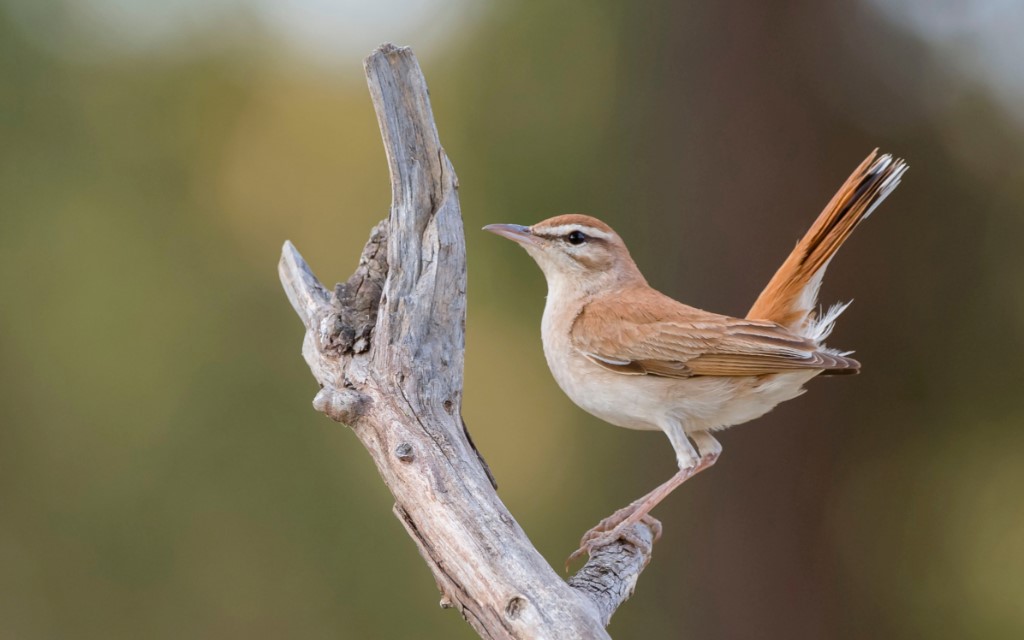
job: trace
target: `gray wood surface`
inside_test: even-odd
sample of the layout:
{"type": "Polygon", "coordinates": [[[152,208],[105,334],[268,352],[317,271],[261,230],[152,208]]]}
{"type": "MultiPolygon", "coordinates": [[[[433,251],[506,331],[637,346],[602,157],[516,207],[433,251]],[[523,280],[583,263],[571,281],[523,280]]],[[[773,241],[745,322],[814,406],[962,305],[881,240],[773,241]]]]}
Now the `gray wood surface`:
{"type": "Polygon", "coordinates": [[[365,69],[390,168],[392,195],[390,217],[373,228],[355,273],[331,292],[321,285],[292,243],[286,241],[278,269],[289,300],[307,329],[301,351],[321,388],[314,399],[314,408],[352,428],[373,459],[395,499],[394,509],[435,577],[444,605],[456,608],[483,638],[608,638],[605,627],[618,606],[631,595],[639,575],[649,560],[653,534],[646,525],[637,524],[631,533],[646,545],[619,541],[599,549],[578,574],[566,582],[547,563],[500,500],[489,471],[468,436],[461,416],[466,298],[465,242],[454,170],[438,139],[424,78],[412,50],[384,44],[365,59],[365,69]]]}

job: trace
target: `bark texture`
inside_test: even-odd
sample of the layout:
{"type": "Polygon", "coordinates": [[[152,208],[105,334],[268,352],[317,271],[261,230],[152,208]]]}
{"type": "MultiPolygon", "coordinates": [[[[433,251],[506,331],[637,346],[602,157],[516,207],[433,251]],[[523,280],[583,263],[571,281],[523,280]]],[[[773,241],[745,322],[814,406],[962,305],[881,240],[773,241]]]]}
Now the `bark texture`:
{"type": "Polygon", "coordinates": [[[364,64],[390,168],[393,202],[389,217],[373,229],[354,274],[331,292],[322,286],[291,242],[285,242],[279,266],[280,278],[291,303],[307,329],[301,352],[321,387],[312,404],[336,421],[349,425],[366,448],[395,499],[394,512],[417,545],[442,593],[442,605],[456,608],[483,638],[608,638],[605,627],[618,606],[631,595],[639,575],[649,560],[654,533],[642,523],[630,531],[640,546],[621,540],[598,550],[578,574],[566,582],[546,562],[499,499],[489,470],[476,450],[461,419],[466,291],[465,244],[454,170],[439,141],[424,79],[411,49],[385,44],[372,53],[364,64]]]}

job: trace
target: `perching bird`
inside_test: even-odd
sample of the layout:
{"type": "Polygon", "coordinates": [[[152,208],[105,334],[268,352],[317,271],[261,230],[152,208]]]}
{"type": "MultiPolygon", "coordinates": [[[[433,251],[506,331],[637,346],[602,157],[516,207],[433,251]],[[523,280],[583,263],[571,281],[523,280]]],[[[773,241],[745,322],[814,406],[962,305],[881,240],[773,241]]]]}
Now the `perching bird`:
{"type": "Polygon", "coordinates": [[[635,264],[621,238],[608,225],[592,217],[576,214],[557,216],[530,226],[493,224],[483,228],[521,244],[539,265],[547,279],[548,291],[542,322],[542,340],[547,363],[560,388],[582,409],[614,425],[634,429],[664,431],[675,450],[679,471],[663,485],[607,518],[585,535],[580,548],[571,558],[620,536],[626,527],[641,520],[675,488],[716,461],[722,449],[712,432],[760,417],[780,403],[802,394],[804,384],[817,375],[856,373],[861,365],[843,352],[822,344],[847,304],[835,305],[823,313],[816,306],[821,279],[833,255],[854,230],[898,184],[908,165],[888,155],[877,156],[877,149],[853,172],[766,286],[743,320],[690,307],[651,288],[635,264]]]}

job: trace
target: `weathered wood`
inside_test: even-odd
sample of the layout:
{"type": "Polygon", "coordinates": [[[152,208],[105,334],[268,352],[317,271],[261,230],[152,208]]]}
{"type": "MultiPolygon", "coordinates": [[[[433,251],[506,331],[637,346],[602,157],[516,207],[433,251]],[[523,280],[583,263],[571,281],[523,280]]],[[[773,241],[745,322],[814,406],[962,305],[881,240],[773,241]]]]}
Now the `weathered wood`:
{"type": "MultiPolygon", "coordinates": [[[[569,583],[562,580],[540,555],[498,497],[488,470],[470,441],[461,418],[466,290],[465,245],[454,170],[441,145],[433,120],[425,81],[411,49],[384,44],[366,59],[365,68],[390,168],[393,201],[389,218],[373,229],[355,274],[332,292],[322,286],[291,242],[284,245],[278,272],[289,299],[307,329],[302,352],[321,388],[313,406],[335,420],[350,425],[371,456],[396,501],[394,511],[418,547],[443,593],[442,604],[457,609],[484,638],[608,638],[604,628],[615,609],[631,595],[637,578],[650,557],[650,544],[637,546],[621,540],[599,550],[569,583]]],[[[631,531],[636,540],[653,541],[653,532],[642,523],[631,531]]]]}

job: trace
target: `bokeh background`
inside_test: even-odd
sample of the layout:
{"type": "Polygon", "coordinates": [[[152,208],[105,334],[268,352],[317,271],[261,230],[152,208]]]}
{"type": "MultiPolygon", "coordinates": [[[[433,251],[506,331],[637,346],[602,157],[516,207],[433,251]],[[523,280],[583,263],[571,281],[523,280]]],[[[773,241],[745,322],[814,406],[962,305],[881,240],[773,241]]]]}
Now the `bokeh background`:
{"type": "Polygon", "coordinates": [[[473,634],[455,612],[441,610],[431,577],[390,510],[390,498],[353,434],[310,409],[315,385],[299,354],[302,331],[276,280],[281,241],[293,240],[325,282],[347,278],[370,228],[389,209],[386,167],[360,59],[382,40],[412,45],[428,78],[441,137],[460,177],[469,255],[469,303],[465,419],[501,484],[501,495],[544,555],[558,566],[586,528],[673,473],[673,453],[661,434],[618,430],[584,414],[561,395],[545,368],[539,338],[544,279],[521,249],[477,229],[490,222],[529,222],[578,210],[601,216],[619,230],[653,285],[698,307],[740,315],[847,174],[877,145],[910,161],[905,182],[843,250],[825,279],[824,302],[856,298],[830,340],[864,361],[862,376],[814,381],[809,394],[723,436],[724,457],[657,510],[667,529],[633,599],[618,612],[610,630],[621,638],[1018,638],[1024,635],[1024,77],[1024,7],[1013,0],[936,3],[914,0],[744,2],[475,0],[0,0],[0,638],[471,638],[473,634]]]}

